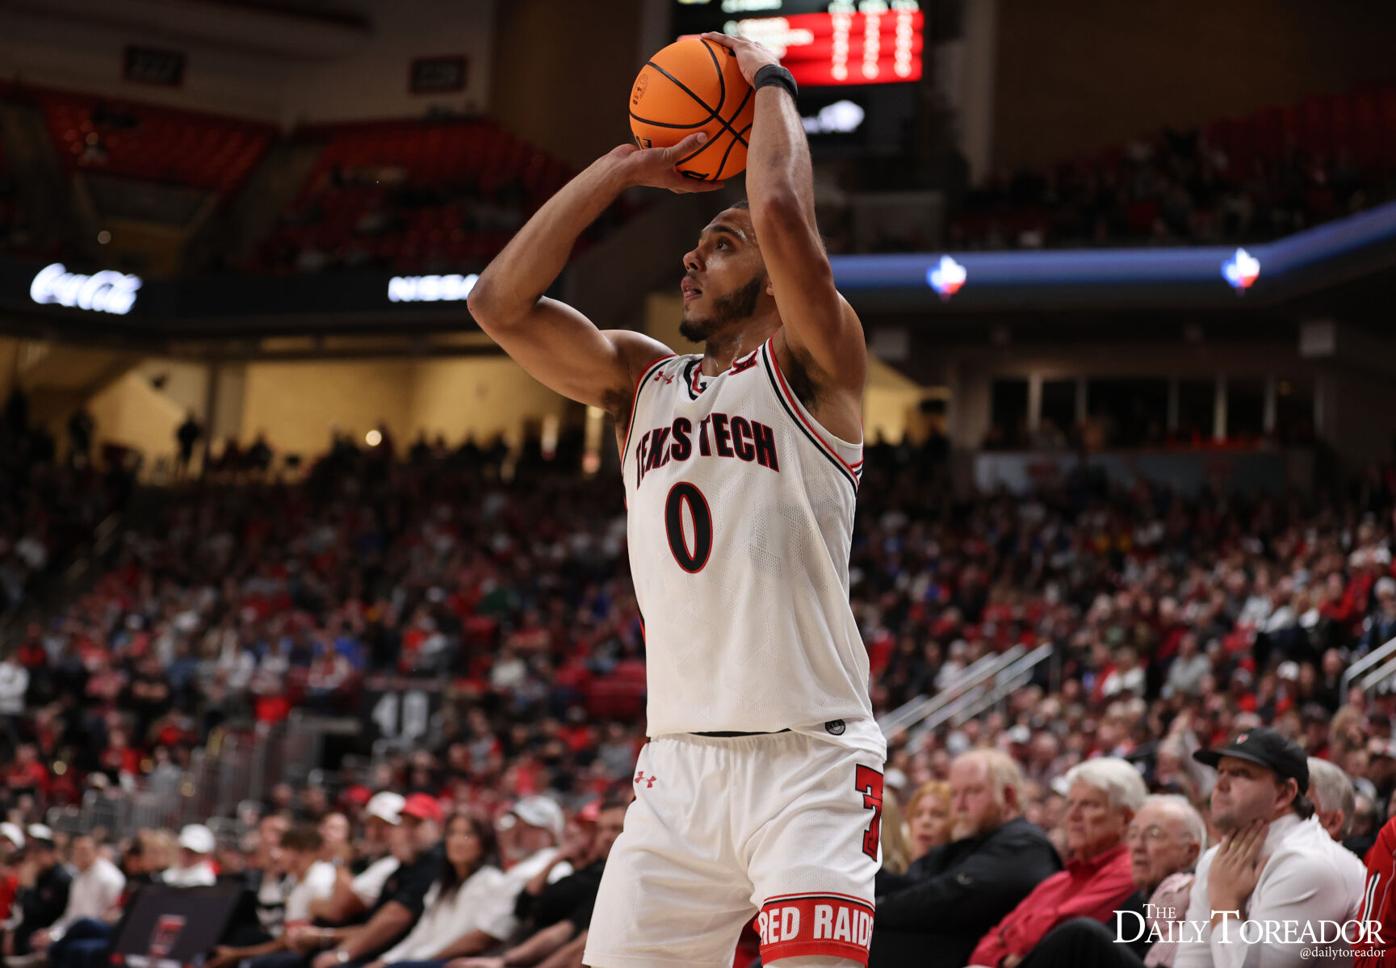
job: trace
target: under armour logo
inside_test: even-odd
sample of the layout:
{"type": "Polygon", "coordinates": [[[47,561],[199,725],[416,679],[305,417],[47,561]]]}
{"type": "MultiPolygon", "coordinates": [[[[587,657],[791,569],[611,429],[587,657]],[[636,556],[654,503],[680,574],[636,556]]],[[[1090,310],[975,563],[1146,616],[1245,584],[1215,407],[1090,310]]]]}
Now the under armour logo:
{"type": "Polygon", "coordinates": [[[755,366],[757,362],[756,353],[754,352],[742,360],[734,362],[731,367],[731,371],[734,375],[745,371],[755,366]]]}
{"type": "Polygon", "coordinates": [[[648,776],[642,771],[635,774],[634,781],[636,784],[645,783],[647,789],[651,789],[656,781],[656,777],[652,775],[648,776]]]}
{"type": "Polygon", "coordinates": [[[667,384],[672,384],[674,380],[673,374],[667,374],[661,370],[655,373],[653,380],[655,382],[663,381],[667,384]]]}

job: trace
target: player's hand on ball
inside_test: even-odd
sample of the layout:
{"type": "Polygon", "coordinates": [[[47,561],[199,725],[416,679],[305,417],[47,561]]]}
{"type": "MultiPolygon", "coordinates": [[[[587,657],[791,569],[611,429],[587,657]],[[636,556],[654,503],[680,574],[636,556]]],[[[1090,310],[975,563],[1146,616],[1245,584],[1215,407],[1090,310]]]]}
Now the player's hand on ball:
{"type": "Polygon", "coordinates": [[[707,136],[704,132],[695,132],[673,146],[665,148],[641,148],[632,144],[619,145],[610,154],[622,167],[627,183],[632,186],[662,188],[679,194],[714,191],[723,188],[725,183],[704,181],[684,176],[675,166],[683,159],[694,153],[705,143],[707,136]]]}
{"type": "Polygon", "coordinates": [[[701,37],[731,49],[737,56],[738,67],[748,84],[753,84],[757,72],[763,67],[770,65],[779,65],[779,59],[773,51],[753,41],[719,32],[705,32],[701,37]]]}

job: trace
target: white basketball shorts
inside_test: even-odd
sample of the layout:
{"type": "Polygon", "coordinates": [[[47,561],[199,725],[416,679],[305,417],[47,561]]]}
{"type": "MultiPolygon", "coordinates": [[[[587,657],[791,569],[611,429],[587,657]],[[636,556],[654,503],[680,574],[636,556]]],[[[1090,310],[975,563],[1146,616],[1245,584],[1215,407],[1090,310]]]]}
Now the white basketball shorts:
{"type": "Polygon", "coordinates": [[[606,865],[588,935],[584,963],[595,968],[730,968],[742,928],[755,916],[764,965],[799,956],[834,957],[866,964],[873,923],[875,874],[879,867],[883,760],[879,756],[798,732],[722,738],[683,734],[656,737],[641,750],[634,778],[636,796],[606,865]]]}

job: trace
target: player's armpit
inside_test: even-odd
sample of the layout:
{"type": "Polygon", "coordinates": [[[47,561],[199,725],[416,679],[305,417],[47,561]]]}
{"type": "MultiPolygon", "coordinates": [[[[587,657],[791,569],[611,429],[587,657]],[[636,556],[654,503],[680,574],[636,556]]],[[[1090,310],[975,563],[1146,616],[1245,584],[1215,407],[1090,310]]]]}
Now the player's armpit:
{"type": "Polygon", "coordinates": [[[643,334],[624,330],[601,331],[585,315],[565,303],[541,296],[530,310],[520,318],[506,322],[492,316],[488,302],[474,300],[474,292],[468,307],[479,326],[516,362],[536,380],[572,400],[602,408],[616,417],[627,416],[634,382],[642,368],[657,358],[672,353],[666,346],[643,334]]]}

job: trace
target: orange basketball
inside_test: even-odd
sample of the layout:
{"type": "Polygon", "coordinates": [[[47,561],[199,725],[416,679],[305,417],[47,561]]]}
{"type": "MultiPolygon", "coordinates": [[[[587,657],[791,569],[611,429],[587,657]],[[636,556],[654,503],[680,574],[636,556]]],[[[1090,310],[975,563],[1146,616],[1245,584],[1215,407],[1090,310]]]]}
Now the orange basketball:
{"type": "Polygon", "coordinates": [[[658,51],[638,73],[629,101],[629,117],[636,143],[642,148],[670,147],[696,131],[705,131],[709,140],[678,163],[679,170],[689,177],[707,181],[723,180],[742,172],[746,168],[748,143],[754,115],[754,91],[741,75],[734,52],[719,44],[697,37],[686,37],[658,51]]]}

